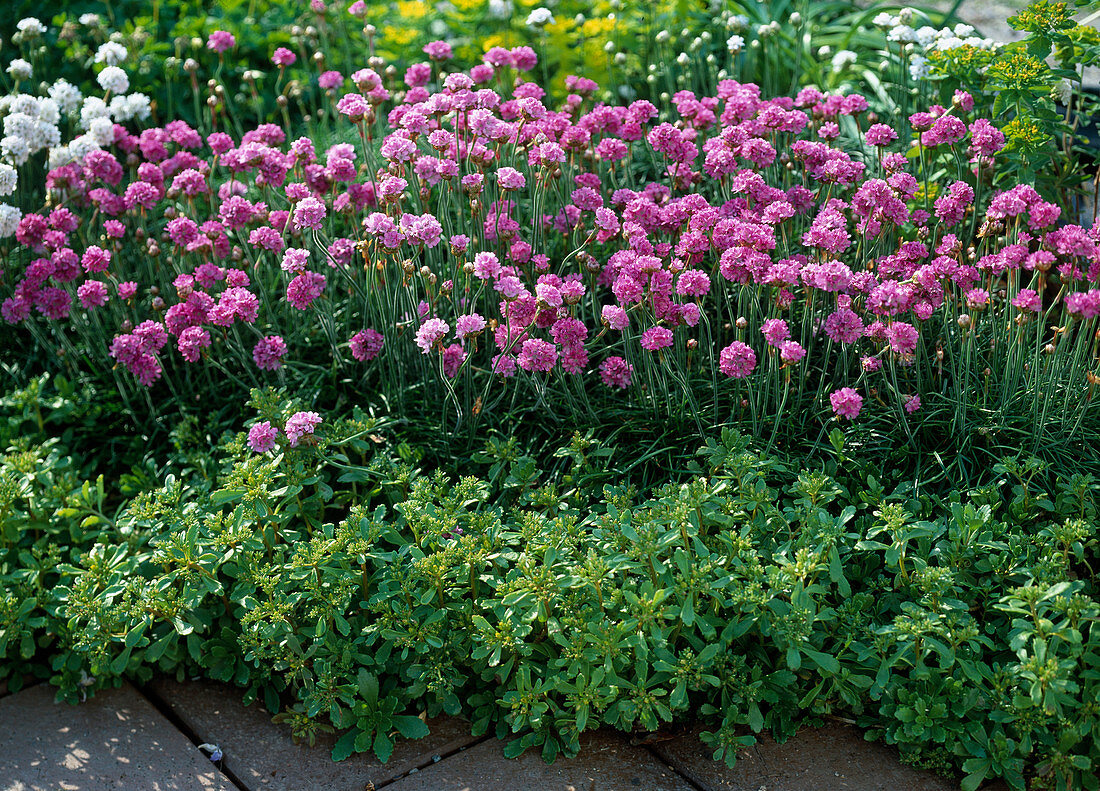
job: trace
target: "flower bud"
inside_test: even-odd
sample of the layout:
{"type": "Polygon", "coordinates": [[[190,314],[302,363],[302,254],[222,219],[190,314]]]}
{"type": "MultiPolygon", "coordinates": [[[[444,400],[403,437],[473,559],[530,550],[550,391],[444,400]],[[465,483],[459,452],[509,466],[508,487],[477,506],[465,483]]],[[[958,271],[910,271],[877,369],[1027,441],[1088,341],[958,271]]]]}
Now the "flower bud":
{"type": "Polygon", "coordinates": [[[967,329],[971,326],[972,320],[969,314],[962,314],[958,317],[957,322],[958,326],[963,329],[967,329]]]}

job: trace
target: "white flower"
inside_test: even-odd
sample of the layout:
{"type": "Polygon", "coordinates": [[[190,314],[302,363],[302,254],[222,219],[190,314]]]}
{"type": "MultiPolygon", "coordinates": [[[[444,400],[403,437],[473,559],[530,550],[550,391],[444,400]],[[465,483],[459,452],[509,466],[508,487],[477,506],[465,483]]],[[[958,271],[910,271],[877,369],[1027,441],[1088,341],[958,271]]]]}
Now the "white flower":
{"type": "Polygon", "coordinates": [[[855,64],[858,55],[854,52],[849,50],[839,50],[832,58],[831,62],[833,70],[839,72],[855,64]]]}
{"type": "Polygon", "coordinates": [[[18,174],[14,167],[7,164],[0,164],[0,196],[4,196],[11,195],[15,190],[18,180],[18,174]]]}
{"type": "Polygon", "coordinates": [[[1054,89],[1055,94],[1061,104],[1068,105],[1073,95],[1074,85],[1067,79],[1062,77],[1056,85],[1054,89]]]}
{"type": "Polygon", "coordinates": [[[44,123],[55,125],[60,121],[60,111],[57,102],[52,98],[46,98],[38,99],[38,119],[44,123]]]}
{"type": "Polygon", "coordinates": [[[33,73],[32,67],[30,63],[23,59],[13,59],[9,65],[6,71],[14,80],[25,80],[30,79],[33,73]]]}
{"type": "Polygon", "coordinates": [[[14,235],[17,229],[22,216],[22,212],[19,208],[6,204],[0,204],[0,238],[6,238],[14,235]]]}
{"type": "Polygon", "coordinates": [[[733,15],[727,22],[727,28],[734,31],[742,31],[748,28],[749,22],[749,18],[744,15],[733,15]]]}
{"type": "Polygon", "coordinates": [[[4,135],[26,139],[32,135],[37,124],[37,120],[32,116],[22,112],[12,112],[4,117],[3,122],[4,135]]]}
{"type": "Polygon", "coordinates": [[[100,72],[97,78],[97,82],[104,90],[114,94],[123,94],[129,89],[129,79],[125,72],[120,68],[116,66],[109,66],[100,72]]]}
{"type": "Polygon", "coordinates": [[[655,39],[658,44],[662,44],[666,43],[670,40],[671,36],[670,32],[667,30],[661,30],[656,34],[655,39]]]}
{"type": "Polygon", "coordinates": [[[87,13],[82,15],[78,18],[79,24],[90,27],[98,26],[100,23],[100,18],[98,14],[92,13],[87,13]]]}
{"type": "Polygon", "coordinates": [[[85,134],[77,137],[70,142],[68,148],[71,155],[74,161],[82,163],[86,155],[92,151],[102,148],[90,135],[85,134]]]}
{"type": "Polygon", "coordinates": [[[114,41],[108,41],[100,46],[97,51],[94,60],[95,63],[103,63],[109,66],[116,66],[125,61],[128,55],[126,47],[114,41]]]}
{"type": "Polygon", "coordinates": [[[897,17],[885,12],[881,12],[872,19],[872,24],[885,29],[892,28],[899,24],[899,20],[897,17]]]}
{"type": "Polygon", "coordinates": [[[957,48],[962,46],[966,43],[962,39],[954,36],[950,36],[939,39],[936,43],[935,48],[941,51],[945,51],[957,48]]]}
{"type": "Polygon", "coordinates": [[[929,63],[927,59],[920,55],[913,55],[910,60],[909,69],[912,80],[919,80],[927,78],[930,74],[929,63]]]}
{"type": "Polygon", "coordinates": [[[59,147],[51,148],[48,153],[48,168],[51,170],[74,162],[72,155],[67,146],[61,146],[59,147]]]}
{"type": "Polygon", "coordinates": [[[489,0],[488,9],[489,15],[494,18],[503,19],[510,17],[513,11],[513,6],[510,0],[489,0]]]}
{"type": "Polygon", "coordinates": [[[916,40],[922,48],[927,48],[937,39],[939,32],[935,28],[925,25],[915,31],[916,40]]]}
{"type": "Polygon", "coordinates": [[[72,113],[79,109],[83,98],[80,90],[64,79],[58,79],[48,90],[48,94],[57,104],[61,112],[67,115],[72,113]]]}
{"type": "Polygon", "coordinates": [[[80,113],[81,120],[80,125],[82,129],[87,130],[94,119],[101,117],[108,117],[111,113],[105,101],[98,97],[86,97],[83,102],[80,113]]]}
{"type": "Polygon", "coordinates": [[[907,25],[897,25],[890,30],[887,35],[888,41],[895,42],[912,42],[916,41],[916,33],[913,28],[907,25]]]}
{"type": "Polygon", "coordinates": [[[973,35],[975,31],[974,27],[970,25],[961,23],[954,26],[954,33],[957,37],[965,39],[973,35]]]}
{"type": "Polygon", "coordinates": [[[100,146],[106,146],[112,143],[114,139],[114,123],[108,118],[96,118],[91,124],[88,133],[100,146]]]}
{"type": "Polygon", "coordinates": [[[33,17],[27,17],[19,21],[16,26],[18,30],[26,36],[34,36],[44,34],[47,30],[46,26],[39,20],[33,17]]]}
{"type": "Polygon", "coordinates": [[[28,94],[17,94],[12,96],[8,108],[9,112],[13,114],[21,114],[36,118],[39,113],[39,100],[35,97],[28,94]]]}
{"type": "Polygon", "coordinates": [[[531,11],[528,17],[525,24],[532,27],[543,27],[554,22],[554,18],[552,12],[548,9],[544,7],[540,7],[531,11]]]}
{"type": "Polygon", "coordinates": [[[25,138],[12,135],[7,135],[0,139],[0,151],[5,159],[17,165],[25,164],[32,152],[30,146],[25,138]]]}
{"type": "Polygon", "coordinates": [[[686,53],[682,52],[676,57],[676,62],[681,66],[687,66],[690,62],[690,57],[686,53]]]}
{"type": "Polygon", "coordinates": [[[731,35],[727,41],[727,49],[732,53],[736,53],[743,49],[745,44],[745,41],[743,37],[739,35],[731,35]]]}
{"type": "Polygon", "coordinates": [[[151,115],[151,101],[149,97],[142,93],[132,93],[127,98],[127,102],[130,114],[134,120],[147,120],[151,115]]]}

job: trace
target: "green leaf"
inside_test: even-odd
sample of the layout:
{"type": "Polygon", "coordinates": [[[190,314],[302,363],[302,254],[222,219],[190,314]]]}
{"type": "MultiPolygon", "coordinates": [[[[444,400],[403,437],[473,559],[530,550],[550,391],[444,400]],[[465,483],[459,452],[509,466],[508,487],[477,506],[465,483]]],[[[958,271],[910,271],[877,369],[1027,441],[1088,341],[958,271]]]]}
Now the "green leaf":
{"type": "Polygon", "coordinates": [[[337,762],[342,761],[351,756],[356,750],[356,741],[360,732],[355,729],[351,729],[337,740],[332,750],[332,759],[337,762]]]}
{"type": "Polygon", "coordinates": [[[395,715],[392,720],[394,726],[401,736],[407,739],[419,739],[429,735],[430,731],[428,726],[420,717],[407,715],[395,715]]]}
{"type": "Polygon", "coordinates": [[[381,763],[386,764],[394,752],[394,743],[390,737],[384,733],[378,733],[374,741],[374,750],[375,754],[381,763]]]}

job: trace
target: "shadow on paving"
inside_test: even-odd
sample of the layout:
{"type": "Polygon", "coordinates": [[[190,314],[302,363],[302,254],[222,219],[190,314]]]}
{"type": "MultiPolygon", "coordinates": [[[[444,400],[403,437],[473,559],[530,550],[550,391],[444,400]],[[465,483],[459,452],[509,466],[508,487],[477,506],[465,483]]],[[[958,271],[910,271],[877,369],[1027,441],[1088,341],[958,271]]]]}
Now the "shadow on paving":
{"type": "Polygon", "coordinates": [[[235,787],[132,686],[102,691],[80,707],[54,701],[55,689],[42,683],[0,699],[0,791],[230,791],[235,787]]]}

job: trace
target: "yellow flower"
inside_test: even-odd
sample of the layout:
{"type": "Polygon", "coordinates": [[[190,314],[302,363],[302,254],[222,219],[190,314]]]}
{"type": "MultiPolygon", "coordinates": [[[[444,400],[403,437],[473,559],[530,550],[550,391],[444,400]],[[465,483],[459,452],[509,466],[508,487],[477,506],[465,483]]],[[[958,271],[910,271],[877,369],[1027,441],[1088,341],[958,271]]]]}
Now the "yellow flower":
{"type": "Polygon", "coordinates": [[[459,12],[469,12],[483,5],[486,0],[452,0],[452,3],[459,12]]]}
{"type": "Polygon", "coordinates": [[[1049,69],[1042,61],[1023,52],[1015,52],[1006,57],[999,58],[990,65],[987,76],[994,85],[1017,89],[1024,89],[1045,84],[1046,79],[1049,75],[1049,69]]]}
{"type": "Polygon", "coordinates": [[[1046,0],[1037,0],[1007,21],[1017,30],[1040,33],[1048,33],[1054,30],[1063,30],[1075,26],[1072,12],[1068,10],[1067,3],[1051,3],[1046,0]]]}
{"type": "Polygon", "coordinates": [[[411,20],[420,19],[426,16],[430,11],[429,5],[421,0],[398,0],[397,5],[398,13],[403,17],[411,20]]]}
{"type": "Polygon", "coordinates": [[[389,25],[381,27],[381,34],[382,42],[387,46],[394,46],[401,47],[406,46],[416,40],[418,33],[415,29],[405,28],[399,28],[389,25]]]}
{"type": "Polygon", "coordinates": [[[1049,140],[1049,136],[1033,121],[1023,118],[1015,118],[1002,128],[1006,138],[1006,150],[1016,150],[1026,153],[1033,153],[1042,149],[1049,140]]]}

